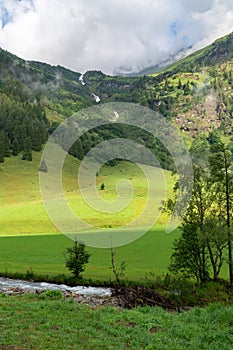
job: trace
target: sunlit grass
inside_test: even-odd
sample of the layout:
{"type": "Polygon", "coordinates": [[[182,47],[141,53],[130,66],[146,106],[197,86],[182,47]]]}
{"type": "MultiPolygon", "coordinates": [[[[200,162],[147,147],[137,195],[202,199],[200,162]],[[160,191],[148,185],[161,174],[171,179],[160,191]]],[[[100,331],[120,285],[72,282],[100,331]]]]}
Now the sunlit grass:
{"type": "MultiPolygon", "coordinates": [[[[43,205],[40,194],[38,170],[41,154],[33,152],[33,162],[24,162],[18,157],[7,158],[5,163],[1,165],[0,176],[1,199],[0,206],[0,236],[1,248],[0,271],[19,272],[24,273],[31,268],[37,274],[43,274],[54,275],[62,273],[68,273],[64,265],[64,258],[63,254],[67,246],[73,242],[58,232],[50,220],[43,205]]],[[[148,183],[140,167],[128,162],[122,162],[114,167],[107,166],[102,167],[96,179],[96,186],[98,194],[108,203],[117,199],[117,183],[124,178],[132,184],[134,191],[132,201],[124,210],[117,213],[100,213],[86,204],[78,188],[77,175],[79,162],[68,155],[64,168],[63,176],[64,192],[67,202],[72,209],[81,219],[90,224],[95,228],[111,228],[127,225],[132,233],[133,227],[130,222],[138,216],[145,206],[148,192],[148,183]],[[104,181],[105,189],[100,191],[99,186],[104,181]]],[[[156,227],[140,239],[133,243],[116,249],[116,259],[119,264],[126,260],[127,270],[127,278],[137,280],[143,279],[148,274],[153,271],[158,274],[166,274],[173,240],[179,234],[167,235],[164,230],[164,225],[167,219],[166,215],[159,212],[156,227]]],[[[111,267],[111,258],[109,249],[99,249],[89,248],[92,255],[86,271],[84,277],[105,281],[113,278],[111,267]]],[[[161,205],[160,199],[163,193],[163,187],[166,186],[168,198],[172,193],[174,179],[168,171],[162,171],[162,176],[157,176],[160,180],[156,183],[153,201],[156,207],[151,206],[150,210],[140,222],[141,225],[145,225],[149,219],[153,218],[161,205]]],[[[161,174],[161,170],[149,168],[156,180],[157,175],[161,174]]],[[[127,226],[124,230],[126,236],[128,231],[127,226]]]]}
{"type": "MultiPolygon", "coordinates": [[[[79,190],[77,177],[79,162],[72,157],[68,156],[64,166],[63,177],[63,187],[66,200],[68,204],[72,209],[81,219],[95,227],[117,227],[122,225],[126,225],[139,216],[146,204],[148,195],[148,185],[147,180],[141,169],[136,165],[126,162],[122,162],[114,167],[106,166],[102,167],[96,179],[96,188],[98,193],[106,202],[106,212],[101,212],[92,208],[91,206],[87,204],[79,190]],[[132,199],[123,211],[108,213],[108,203],[117,200],[117,183],[123,179],[131,182],[134,191],[132,199]],[[100,191],[99,186],[104,181],[105,187],[104,191],[100,191]]],[[[28,162],[22,161],[19,156],[6,159],[5,163],[0,166],[0,190],[1,194],[0,203],[0,235],[36,234],[41,233],[57,233],[58,231],[49,218],[44,207],[40,194],[38,169],[41,156],[41,153],[33,153],[33,162],[28,162]]],[[[161,224],[165,222],[166,217],[158,213],[161,206],[161,199],[164,200],[163,191],[165,190],[168,197],[172,195],[172,188],[174,183],[174,179],[168,171],[152,168],[148,169],[155,178],[155,183],[154,196],[148,216],[160,216],[158,223],[161,224]]],[[[145,216],[141,224],[145,225],[148,217],[145,216]]],[[[91,205],[95,206],[94,197],[91,201],[91,205]]]]}

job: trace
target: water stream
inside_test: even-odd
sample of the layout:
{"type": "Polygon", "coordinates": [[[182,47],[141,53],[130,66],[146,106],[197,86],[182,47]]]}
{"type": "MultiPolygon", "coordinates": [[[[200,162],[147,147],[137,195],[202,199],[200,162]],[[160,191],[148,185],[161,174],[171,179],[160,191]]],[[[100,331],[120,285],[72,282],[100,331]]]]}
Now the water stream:
{"type": "Polygon", "coordinates": [[[66,291],[74,292],[80,294],[88,296],[103,296],[101,297],[107,296],[111,296],[111,289],[109,288],[95,287],[90,287],[80,286],[70,287],[66,285],[62,284],[61,285],[44,282],[33,282],[21,280],[17,280],[6,278],[1,278],[0,276],[0,292],[4,292],[12,288],[17,288],[21,290],[35,291],[38,290],[42,291],[49,290],[59,290],[63,292],[66,291]]]}

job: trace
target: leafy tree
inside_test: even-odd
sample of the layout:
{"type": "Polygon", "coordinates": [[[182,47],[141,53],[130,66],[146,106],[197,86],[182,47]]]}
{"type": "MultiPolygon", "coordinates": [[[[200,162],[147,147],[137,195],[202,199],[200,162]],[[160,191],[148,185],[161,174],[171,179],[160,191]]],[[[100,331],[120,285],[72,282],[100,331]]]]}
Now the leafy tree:
{"type": "MultiPolygon", "coordinates": [[[[195,276],[198,282],[203,282],[210,278],[210,265],[213,272],[213,280],[217,281],[224,261],[224,250],[227,245],[227,232],[225,223],[221,214],[224,211],[220,207],[217,199],[219,195],[218,187],[209,170],[206,160],[206,156],[202,157],[202,154],[207,154],[208,160],[208,146],[205,140],[198,138],[193,144],[191,150],[191,154],[193,158],[194,166],[194,181],[193,190],[188,209],[182,220],[181,229],[182,233],[180,238],[174,244],[174,251],[171,257],[170,270],[174,272],[180,272],[195,276]]],[[[171,209],[174,201],[169,201],[169,205],[171,209]]]]}
{"type": "Polygon", "coordinates": [[[181,226],[182,233],[181,237],[174,242],[173,249],[174,251],[171,257],[171,263],[169,267],[170,271],[175,273],[180,272],[189,276],[195,276],[198,282],[206,281],[209,277],[209,273],[207,264],[206,253],[206,248],[202,239],[200,232],[196,223],[193,224],[189,223],[181,226]]]}
{"type": "Polygon", "coordinates": [[[220,141],[212,145],[211,149],[212,153],[209,159],[209,163],[211,174],[212,180],[214,183],[216,198],[216,215],[220,217],[222,222],[225,227],[227,232],[228,252],[228,259],[229,273],[230,287],[233,292],[233,268],[232,245],[232,236],[231,232],[232,228],[233,202],[233,182],[232,173],[233,169],[232,164],[232,150],[222,142],[220,141]]]}
{"type": "Polygon", "coordinates": [[[71,271],[75,278],[77,278],[77,279],[81,277],[80,274],[85,270],[84,265],[88,263],[90,255],[86,250],[85,244],[76,240],[75,240],[73,246],[66,249],[65,258],[65,263],[67,268],[71,271]]]}
{"type": "Polygon", "coordinates": [[[28,98],[26,98],[27,91],[18,80],[15,80],[3,82],[1,86],[0,101],[0,156],[2,160],[11,154],[16,155],[22,151],[27,152],[31,152],[31,150],[40,151],[47,138],[47,133],[48,121],[42,108],[36,102],[30,103],[28,98]]]}
{"type": "Polygon", "coordinates": [[[209,277],[207,253],[207,249],[204,224],[207,208],[208,210],[209,204],[208,195],[204,188],[205,180],[201,171],[196,167],[194,170],[194,184],[192,196],[190,200],[189,206],[184,217],[183,216],[181,227],[182,234],[179,240],[174,243],[174,252],[172,255],[171,260],[170,271],[176,271],[187,272],[195,276],[198,281],[202,282],[206,281],[209,277]]]}

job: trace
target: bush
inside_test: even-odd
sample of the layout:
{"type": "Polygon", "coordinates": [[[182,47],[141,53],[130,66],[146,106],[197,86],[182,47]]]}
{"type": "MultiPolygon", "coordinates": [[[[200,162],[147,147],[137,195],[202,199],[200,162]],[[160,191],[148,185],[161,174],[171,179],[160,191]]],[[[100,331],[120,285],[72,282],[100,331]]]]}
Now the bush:
{"type": "Polygon", "coordinates": [[[47,298],[53,299],[58,300],[56,299],[61,299],[63,298],[63,294],[62,291],[58,290],[47,290],[43,292],[40,296],[40,298],[44,299],[47,298]]]}
{"type": "Polygon", "coordinates": [[[32,153],[29,151],[25,151],[22,155],[22,160],[28,161],[32,161],[32,153]]]}

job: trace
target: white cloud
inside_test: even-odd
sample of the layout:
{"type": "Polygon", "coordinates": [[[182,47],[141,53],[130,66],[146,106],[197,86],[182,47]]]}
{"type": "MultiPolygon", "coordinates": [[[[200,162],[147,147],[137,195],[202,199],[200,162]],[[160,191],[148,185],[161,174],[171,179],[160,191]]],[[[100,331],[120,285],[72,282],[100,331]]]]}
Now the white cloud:
{"type": "Polygon", "coordinates": [[[100,69],[108,73],[125,69],[136,71],[158,63],[171,53],[193,44],[197,48],[208,44],[216,38],[226,34],[233,30],[233,0],[198,0],[194,2],[183,0],[112,0],[108,2],[104,0],[20,0],[2,0],[0,7],[0,18],[4,18],[4,25],[0,32],[0,46],[26,59],[40,60],[53,64],[59,64],[81,72],[92,69],[100,69]]]}

